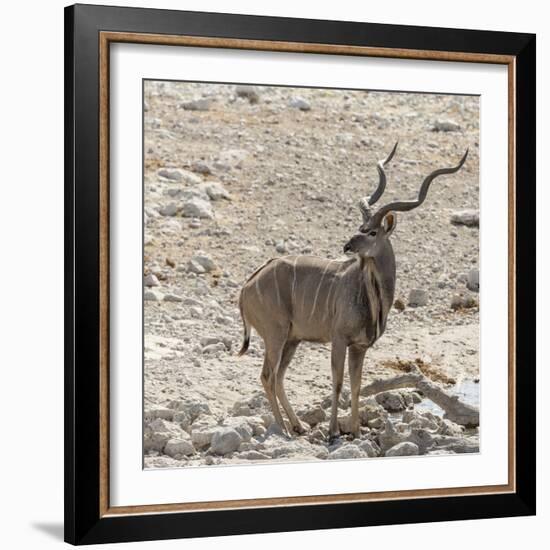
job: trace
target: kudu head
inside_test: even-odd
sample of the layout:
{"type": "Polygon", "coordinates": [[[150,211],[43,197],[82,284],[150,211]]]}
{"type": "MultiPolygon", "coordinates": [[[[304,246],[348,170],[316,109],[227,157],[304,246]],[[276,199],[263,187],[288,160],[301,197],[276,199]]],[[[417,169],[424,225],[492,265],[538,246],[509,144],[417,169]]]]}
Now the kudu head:
{"type": "Polygon", "coordinates": [[[468,148],[457,166],[449,168],[443,168],[435,170],[426,177],[421,185],[417,199],[410,201],[396,201],[383,206],[373,213],[371,207],[381,198],[386,186],[386,177],[384,168],[394,156],[397,146],[397,142],[387,158],[378,162],[377,167],[379,175],[379,183],[375,192],[370,196],[361,199],[359,205],[363,218],[363,222],[358,233],[349,240],[344,247],[344,252],[350,252],[357,253],[361,258],[376,257],[382,252],[387,245],[389,237],[395,228],[397,219],[396,212],[400,211],[405,212],[420,206],[426,198],[430,185],[435,178],[441,175],[455,173],[463,166],[468,154],[468,148]]]}

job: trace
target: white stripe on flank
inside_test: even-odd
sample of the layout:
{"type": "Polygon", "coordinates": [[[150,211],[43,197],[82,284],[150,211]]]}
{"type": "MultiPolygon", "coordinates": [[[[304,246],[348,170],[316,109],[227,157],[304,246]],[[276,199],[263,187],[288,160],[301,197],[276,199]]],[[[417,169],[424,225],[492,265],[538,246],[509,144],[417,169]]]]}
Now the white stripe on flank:
{"type": "Polygon", "coordinates": [[[296,275],[296,265],[299,258],[300,257],[296,256],[293,266],[293,278],[292,289],[291,304],[294,309],[295,297],[296,275]]]}
{"type": "Polygon", "coordinates": [[[255,280],[255,285],[256,289],[259,299],[263,306],[264,302],[263,298],[259,285],[259,281],[260,277],[258,275],[255,280]]]}
{"type": "Polygon", "coordinates": [[[338,269],[331,282],[327,296],[326,308],[324,313],[323,315],[323,319],[325,319],[327,314],[329,313],[330,301],[330,299],[333,287],[336,280],[337,280],[337,276],[340,271],[343,264],[341,264],[338,269]]]}
{"type": "Polygon", "coordinates": [[[275,284],[277,299],[277,303],[280,307],[281,302],[280,295],[280,291],[276,272],[278,263],[276,261],[274,265],[273,273],[275,284]]]}
{"type": "Polygon", "coordinates": [[[311,311],[309,317],[309,319],[311,319],[314,313],[319,293],[324,279],[328,269],[334,260],[329,260],[329,262],[325,268],[315,293],[314,299],[311,311]]]}

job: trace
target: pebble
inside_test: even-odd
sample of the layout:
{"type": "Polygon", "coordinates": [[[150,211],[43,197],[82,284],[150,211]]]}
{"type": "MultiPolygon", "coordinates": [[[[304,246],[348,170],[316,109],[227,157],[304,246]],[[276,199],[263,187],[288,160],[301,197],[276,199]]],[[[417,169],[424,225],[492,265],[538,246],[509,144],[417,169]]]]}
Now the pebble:
{"type": "Polygon", "coordinates": [[[214,201],[217,201],[221,199],[230,200],[231,198],[230,194],[220,182],[213,181],[202,184],[201,188],[202,187],[210,199],[214,201]]]}
{"type": "Polygon", "coordinates": [[[394,303],[394,307],[397,311],[401,311],[405,310],[406,306],[404,300],[401,298],[397,298],[394,303]]]}
{"type": "Polygon", "coordinates": [[[209,202],[203,199],[195,197],[184,202],[182,206],[182,214],[184,217],[212,219],[214,217],[212,208],[209,202]]]}
{"type": "Polygon", "coordinates": [[[458,211],[453,213],[450,220],[452,224],[457,225],[463,225],[469,227],[479,227],[479,210],[464,210],[462,211],[458,211]]]}
{"type": "Polygon", "coordinates": [[[253,86],[247,85],[237,85],[235,91],[236,96],[242,98],[247,99],[251,104],[255,104],[259,102],[260,96],[257,88],[253,86]]]}
{"type": "Polygon", "coordinates": [[[226,347],[224,343],[222,342],[217,342],[219,343],[210,344],[206,346],[203,347],[202,352],[204,354],[212,354],[220,352],[224,352],[226,351],[226,347]]]}
{"type": "Polygon", "coordinates": [[[469,309],[474,308],[478,306],[478,302],[474,297],[470,296],[464,296],[463,294],[459,294],[452,297],[450,306],[452,310],[469,309]]]}
{"type": "Polygon", "coordinates": [[[193,111],[209,111],[212,101],[210,99],[202,98],[200,99],[194,100],[180,104],[180,105],[184,110],[193,111]]]}
{"type": "Polygon", "coordinates": [[[304,98],[300,97],[296,97],[291,100],[289,105],[293,108],[298,109],[302,111],[309,111],[311,110],[311,106],[309,102],[307,102],[304,98]]]}
{"type": "Polygon", "coordinates": [[[190,272],[198,274],[202,274],[206,273],[206,271],[203,266],[199,264],[199,263],[192,259],[188,262],[187,266],[187,270],[190,272]]]}
{"type": "Polygon", "coordinates": [[[420,289],[412,289],[409,294],[408,305],[412,307],[420,307],[428,305],[428,294],[426,290],[420,289]]]}
{"type": "Polygon", "coordinates": [[[182,171],[178,169],[166,168],[162,168],[158,170],[157,174],[161,177],[175,182],[179,182],[183,181],[183,175],[182,171]]]}
{"type": "Polygon", "coordinates": [[[191,262],[200,265],[205,272],[210,272],[216,269],[216,265],[212,258],[207,254],[201,251],[192,256],[191,262]]]}
{"type": "Polygon", "coordinates": [[[202,318],[204,313],[202,307],[193,306],[189,308],[190,317],[195,318],[202,318]]]}
{"type": "Polygon", "coordinates": [[[176,303],[184,301],[182,300],[184,299],[180,296],[175,294],[169,293],[168,293],[164,295],[164,301],[169,302],[174,302],[176,303]]]}
{"type": "Polygon", "coordinates": [[[156,287],[160,285],[160,283],[158,279],[153,273],[149,273],[148,275],[144,277],[144,285],[147,287],[156,287]]]}
{"type": "Polygon", "coordinates": [[[439,120],[435,121],[432,127],[432,131],[439,132],[452,132],[460,130],[460,125],[452,120],[439,120]]]}
{"type": "Polygon", "coordinates": [[[180,207],[174,203],[169,203],[168,205],[164,206],[159,209],[159,213],[163,216],[171,217],[176,215],[179,211],[180,207]]]}
{"type": "Polygon", "coordinates": [[[163,298],[163,294],[160,292],[156,290],[149,289],[144,292],[143,297],[145,301],[161,301],[163,298]]]}

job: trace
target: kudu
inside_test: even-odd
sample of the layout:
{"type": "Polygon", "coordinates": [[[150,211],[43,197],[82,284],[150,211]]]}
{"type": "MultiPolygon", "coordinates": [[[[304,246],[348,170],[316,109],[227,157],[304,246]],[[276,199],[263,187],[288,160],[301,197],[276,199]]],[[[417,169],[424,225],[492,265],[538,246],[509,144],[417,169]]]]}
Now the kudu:
{"type": "Polygon", "coordinates": [[[289,403],[283,383],[286,370],[300,342],[304,341],[326,343],[331,341],[332,401],[329,435],[331,439],[339,436],[337,412],[343,382],[346,351],[350,351],[348,361],[351,392],[351,432],[354,437],[360,437],[358,406],[363,363],[366,351],[384,334],[388,314],[393,303],[396,277],[396,265],[390,237],[396,226],[396,212],[413,210],[424,202],[431,182],[439,175],[456,173],[463,166],[468,153],[468,149],[456,167],[435,170],[424,179],[416,200],[393,202],[383,206],[373,213],[370,209],[381,197],[386,185],[385,165],[392,159],[397,147],[397,142],[388,157],[377,163],[379,183],[373,195],[360,199],[359,206],[364,220],[358,231],[344,246],[344,252],[356,253],[354,257],[343,261],[323,259],[311,256],[289,256],[271,259],[256,270],[246,282],[240,292],[239,305],[244,327],[244,340],[239,356],[248,350],[252,326],[258,333],[266,345],[261,379],[275,419],[285,434],[286,428],[278,403],[282,405],[295,432],[301,435],[305,430],[289,403]]]}

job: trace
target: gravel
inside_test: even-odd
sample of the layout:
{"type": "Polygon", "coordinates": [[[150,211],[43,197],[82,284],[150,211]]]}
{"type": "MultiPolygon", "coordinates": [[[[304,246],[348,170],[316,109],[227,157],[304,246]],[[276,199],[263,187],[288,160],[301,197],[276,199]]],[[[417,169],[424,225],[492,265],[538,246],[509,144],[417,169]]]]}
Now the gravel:
{"type": "MultiPolygon", "coordinates": [[[[461,381],[479,378],[479,320],[478,295],[468,287],[468,274],[479,266],[478,97],[256,87],[257,103],[237,91],[236,86],[147,81],[145,85],[144,201],[146,227],[144,261],[144,412],[167,409],[172,401],[207,405],[210,412],[174,408],[173,420],[159,417],[167,429],[151,432],[147,419],[144,438],[156,441],[146,452],[145,467],[221,465],[247,461],[323,460],[338,449],[327,442],[331,387],[330,344],[301,343],[288,369],[284,385],[290,401],[302,419],[306,434],[290,445],[275,424],[260,381],[264,343],[254,331],[247,355],[236,357],[243,340],[237,293],[246,279],[269,258],[289,254],[307,254],[340,260],[343,245],[357,230],[361,220],[357,199],[370,193],[377,178],[376,165],[399,137],[399,149],[387,168],[388,186],[382,202],[414,198],[424,177],[435,168],[452,165],[468,146],[471,151],[461,172],[435,179],[425,203],[417,210],[401,214],[391,240],[397,263],[396,306],[391,309],[384,336],[368,351],[363,374],[363,386],[374,378],[400,374],[390,366],[398,358],[411,361],[421,358],[437,372],[461,381]],[[220,455],[209,448],[215,430],[234,430],[240,438],[235,450],[220,455]],[[196,453],[175,458],[162,454],[169,439],[184,439],[188,432],[196,453]],[[253,419],[251,440],[245,441],[227,421],[231,417],[253,419]],[[421,290],[428,298],[425,306],[407,307],[411,290],[421,290]],[[435,121],[454,121],[460,129],[432,131],[435,121]],[[208,110],[186,110],[181,104],[207,99],[208,110]],[[216,266],[207,269],[193,257],[205,254],[216,266]],[[179,209],[170,217],[159,213],[172,204],[179,209]],[[156,276],[159,286],[145,286],[147,274],[156,276]],[[311,109],[303,112],[296,99],[302,99],[311,109]],[[450,307],[457,295],[461,306],[450,307]]],[[[400,418],[407,410],[388,413],[373,400],[361,400],[361,439],[352,443],[365,458],[379,456],[405,439],[418,446],[421,453],[452,452],[461,447],[458,441],[437,445],[437,438],[450,430],[435,420],[419,417],[403,423],[400,418]],[[387,428],[388,415],[394,424],[387,428]]],[[[346,374],[339,416],[349,423],[349,380],[346,374]]],[[[349,443],[343,435],[340,448],[349,443]]]]}

